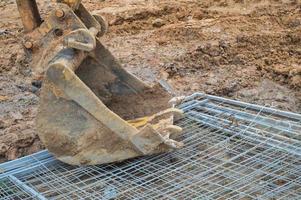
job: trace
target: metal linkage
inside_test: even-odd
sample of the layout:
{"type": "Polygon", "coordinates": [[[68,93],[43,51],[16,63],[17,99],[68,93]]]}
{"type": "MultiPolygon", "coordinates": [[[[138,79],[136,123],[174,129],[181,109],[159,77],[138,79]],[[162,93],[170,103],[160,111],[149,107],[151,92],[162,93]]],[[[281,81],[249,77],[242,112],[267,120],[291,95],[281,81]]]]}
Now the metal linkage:
{"type": "Polygon", "coordinates": [[[297,199],[301,199],[301,115],[277,110],[269,108],[202,94],[194,94],[179,106],[185,111],[186,117],[176,123],[185,129],[180,139],[185,142],[185,147],[175,152],[130,160],[120,163],[86,167],[75,167],[59,162],[45,151],[0,165],[0,169],[4,172],[0,176],[0,199],[7,199],[148,199],[297,199]]]}

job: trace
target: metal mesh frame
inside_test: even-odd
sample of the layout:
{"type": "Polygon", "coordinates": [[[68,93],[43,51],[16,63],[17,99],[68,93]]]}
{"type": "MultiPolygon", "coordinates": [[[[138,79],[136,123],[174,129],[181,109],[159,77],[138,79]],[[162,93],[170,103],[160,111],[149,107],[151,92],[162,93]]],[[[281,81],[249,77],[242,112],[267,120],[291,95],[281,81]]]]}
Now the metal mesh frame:
{"type": "Polygon", "coordinates": [[[10,178],[4,178],[6,179],[1,179],[0,184],[0,199],[6,200],[17,199],[32,199],[32,194],[24,190],[23,189],[23,188],[17,185],[14,181],[10,180],[10,178]]]}
{"type": "Polygon", "coordinates": [[[180,106],[185,112],[185,117],[176,123],[185,129],[180,139],[186,144],[183,149],[170,153],[134,159],[119,163],[86,167],[77,167],[68,165],[56,160],[46,151],[42,152],[0,165],[0,169],[4,172],[0,176],[0,198],[7,199],[301,199],[301,115],[212,96],[197,93],[188,98],[180,106]]]}

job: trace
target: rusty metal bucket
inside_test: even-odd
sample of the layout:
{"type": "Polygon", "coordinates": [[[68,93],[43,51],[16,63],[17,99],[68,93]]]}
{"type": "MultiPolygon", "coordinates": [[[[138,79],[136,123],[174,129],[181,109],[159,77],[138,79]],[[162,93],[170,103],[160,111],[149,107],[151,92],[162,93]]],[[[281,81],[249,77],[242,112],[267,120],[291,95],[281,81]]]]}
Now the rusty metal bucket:
{"type": "Polygon", "coordinates": [[[92,165],[120,161],[134,157],[166,152],[179,148],[184,144],[173,140],[175,136],[181,132],[181,128],[173,125],[174,117],[181,115],[181,111],[174,108],[168,103],[171,97],[159,84],[152,87],[146,85],[134,76],[124,70],[109,51],[104,47],[96,36],[100,31],[99,24],[80,3],[77,10],[73,10],[67,4],[57,4],[57,7],[38,28],[27,34],[24,40],[32,42],[27,49],[32,58],[33,71],[44,78],[40,99],[40,104],[36,121],[37,129],[40,138],[50,152],[54,154],[61,161],[75,165],[92,165]]]}

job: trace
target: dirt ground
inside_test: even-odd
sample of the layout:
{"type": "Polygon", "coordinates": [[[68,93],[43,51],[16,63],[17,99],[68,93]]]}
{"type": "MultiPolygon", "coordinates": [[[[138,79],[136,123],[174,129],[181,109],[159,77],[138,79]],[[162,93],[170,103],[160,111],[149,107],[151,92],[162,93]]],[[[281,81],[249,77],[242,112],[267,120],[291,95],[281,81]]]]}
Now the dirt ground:
{"type": "MultiPolygon", "coordinates": [[[[264,105],[272,106],[280,109],[301,113],[301,2],[297,0],[162,0],[83,0],[84,4],[94,13],[101,14],[106,17],[110,25],[108,34],[102,38],[103,42],[129,71],[151,84],[163,78],[171,85],[176,95],[187,95],[198,91],[264,105]]],[[[14,0],[0,0],[0,7],[0,153],[1,161],[9,160],[38,151],[43,148],[35,131],[34,120],[36,115],[39,98],[37,88],[31,84],[32,80],[30,66],[25,60],[22,44],[22,27],[14,0]]],[[[38,1],[43,14],[47,13],[50,6],[50,1],[38,1]]]]}

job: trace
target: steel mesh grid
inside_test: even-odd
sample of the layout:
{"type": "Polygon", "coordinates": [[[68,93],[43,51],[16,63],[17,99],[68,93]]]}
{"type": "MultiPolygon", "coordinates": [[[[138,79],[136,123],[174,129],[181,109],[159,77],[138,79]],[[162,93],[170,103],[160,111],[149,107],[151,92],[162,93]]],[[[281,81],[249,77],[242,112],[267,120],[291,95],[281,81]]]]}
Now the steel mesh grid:
{"type": "Polygon", "coordinates": [[[25,191],[8,178],[6,178],[0,180],[0,199],[7,200],[26,200],[30,200],[35,199],[31,194],[25,191]]]}
{"type": "Polygon", "coordinates": [[[266,112],[265,108],[252,109],[249,105],[243,105],[229,104],[225,99],[219,100],[205,98],[201,95],[181,105],[187,116],[177,123],[184,128],[184,133],[180,139],[185,142],[185,148],[172,153],[130,160],[122,163],[87,167],[73,167],[54,160],[48,163],[32,157],[39,167],[32,171],[14,175],[21,181],[46,198],[61,199],[301,199],[301,165],[300,118],[295,118],[274,112],[266,112]]]}

